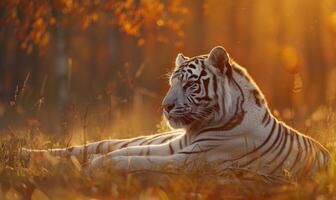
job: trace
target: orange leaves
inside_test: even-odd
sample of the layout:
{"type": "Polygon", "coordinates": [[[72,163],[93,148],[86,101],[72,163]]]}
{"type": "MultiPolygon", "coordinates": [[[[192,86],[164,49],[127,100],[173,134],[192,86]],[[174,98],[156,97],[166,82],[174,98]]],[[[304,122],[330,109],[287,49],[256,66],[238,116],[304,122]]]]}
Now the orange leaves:
{"type": "Polygon", "coordinates": [[[86,29],[87,28],[94,23],[98,21],[99,17],[99,15],[95,12],[84,16],[80,22],[80,26],[82,29],[86,29]]]}
{"type": "Polygon", "coordinates": [[[49,1],[44,0],[40,1],[13,1],[7,0],[4,9],[6,14],[3,20],[4,23],[11,26],[18,37],[21,41],[21,48],[25,50],[28,54],[32,52],[34,46],[38,46],[43,47],[48,44],[50,35],[48,30],[49,24],[49,19],[52,19],[52,11],[50,6],[49,1]]]}
{"type": "Polygon", "coordinates": [[[184,22],[183,17],[187,12],[185,8],[181,4],[180,0],[176,0],[168,1],[166,4],[159,0],[143,0],[139,2],[135,2],[134,0],[118,1],[112,0],[105,2],[102,8],[112,13],[114,17],[113,20],[114,24],[119,27],[121,31],[122,31],[128,35],[140,38],[138,41],[138,45],[141,46],[145,44],[145,40],[143,35],[148,33],[155,34],[157,42],[165,42],[169,41],[166,36],[161,33],[168,31],[176,33],[176,37],[180,38],[184,36],[181,30],[184,22]]]}
{"type": "Polygon", "coordinates": [[[142,38],[140,38],[137,42],[138,47],[139,46],[143,46],[145,44],[145,40],[142,38]]]}
{"type": "Polygon", "coordinates": [[[64,26],[78,27],[86,29],[100,20],[106,23],[106,20],[119,29],[126,34],[138,38],[138,45],[141,46],[145,44],[144,36],[149,33],[153,35],[157,42],[165,42],[169,41],[167,33],[169,33],[169,37],[174,37],[173,41],[181,41],[184,35],[182,29],[184,22],[184,17],[187,13],[187,9],[183,7],[180,0],[163,1],[161,0],[139,0],[141,1],[129,0],[122,1],[114,0],[108,0],[104,1],[98,0],[86,1],[64,0],[54,0],[56,1],[42,0],[23,1],[15,0],[5,0],[0,5],[5,10],[5,14],[0,22],[12,26],[14,30],[21,42],[21,46],[26,52],[30,53],[34,47],[40,47],[44,48],[49,42],[53,34],[56,24],[64,26]]]}
{"type": "Polygon", "coordinates": [[[140,10],[134,2],[133,0],[128,0],[126,1],[119,1],[114,3],[112,7],[109,7],[109,11],[111,11],[112,12],[114,16],[114,20],[113,20],[118,27],[124,32],[129,35],[134,36],[140,36],[140,31],[143,24],[143,22],[141,18],[140,10]]]}
{"type": "Polygon", "coordinates": [[[157,25],[158,26],[164,26],[165,23],[164,20],[160,19],[159,20],[158,19],[156,23],[157,25]]]}
{"type": "Polygon", "coordinates": [[[63,10],[62,8],[63,13],[68,13],[73,11],[74,7],[74,1],[72,0],[61,0],[61,2],[63,5],[63,10]]]}
{"type": "Polygon", "coordinates": [[[49,25],[52,26],[56,24],[56,19],[53,17],[51,17],[49,21],[49,25]]]}
{"type": "Polygon", "coordinates": [[[159,1],[157,0],[144,0],[143,2],[142,0],[142,5],[139,9],[139,14],[143,16],[143,17],[144,24],[146,27],[155,26],[157,25],[157,21],[160,20],[162,25],[163,25],[164,21],[163,16],[164,18],[165,10],[165,5],[159,1]]]}

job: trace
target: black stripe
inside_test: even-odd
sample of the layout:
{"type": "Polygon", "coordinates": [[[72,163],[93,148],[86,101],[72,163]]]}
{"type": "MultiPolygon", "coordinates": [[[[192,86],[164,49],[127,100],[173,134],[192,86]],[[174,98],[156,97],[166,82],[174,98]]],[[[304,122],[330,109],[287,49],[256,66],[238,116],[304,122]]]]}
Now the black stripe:
{"type": "MultiPolygon", "coordinates": [[[[142,139],[144,139],[144,137],[141,137],[137,138],[131,139],[127,141],[123,141],[126,142],[118,148],[124,148],[128,146],[129,144],[133,143],[142,139]]],[[[122,141],[120,141],[113,144],[113,146],[114,146],[120,143],[120,142],[124,142],[122,141]]],[[[109,152],[110,150],[110,144],[109,146],[109,152]]]]}
{"type": "Polygon", "coordinates": [[[175,71],[171,78],[172,79],[176,78],[176,77],[180,76],[180,72],[179,74],[177,70],[176,73],[175,71]]]}
{"type": "Polygon", "coordinates": [[[201,130],[200,133],[202,132],[215,131],[224,131],[233,129],[235,127],[240,124],[243,120],[245,113],[242,109],[240,111],[239,106],[240,105],[237,101],[236,108],[236,109],[235,113],[231,119],[223,125],[218,127],[209,128],[201,130]]]}
{"type": "Polygon", "coordinates": [[[255,89],[251,91],[253,96],[254,96],[256,103],[258,107],[261,107],[261,103],[259,98],[260,96],[259,92],[257,92],[259,91],[255,89]]]}
{"type": "Polygon", "coordinates": [[[200,83],[200,81],[202,77],[207,75],[207,73],[203,68],[197,80],[193,81],[196,83],[200,83]]]}
{"type": "Polygon", "coordinates": [[[157,138],[164,136],[164,134],[159,134],[154,136],[153,136],[149,138],[148,137],[147,144],[148,145],[156,141],[157,138]]]}
{"type": "Polygon", "coordinates": [[[174,149],[172,147],[172,143],[170,141],[169,146],[170,154],[174,154],[174,149]]]}
{"type": "Polygon", "coordinates": [[[223,141],[228,140],[230,139],[225,139],[211,138],[202,138],[197,140],[196,140],[191,143],[191,145],[201,142],[206,141],[223,141]]]}
{"type": "MultiPolygon", "coordinates": [[[[304,162],[307,162],[307,159],[310,159],[309,151],[307,141],[306,142],[307,138],[305,137],[303,137],[304,144],[305,150],[305,155],[304,162]]],[[[305,164],[306,166],[306,163],[305,164]]]]}
{"type": "Polygon", "coordinates": [[[161,141],[160,143],[164,143],[173,138],[175,135],[171,135],[173,136],[170,136],[161,141]]]}
{"type": "MultiPolygon", "coordinates": [[[[108,144],[107,151],[107,152],[111,152],[111,146],[115,146],[123,142],[124,141],[117,141],[112,144],[113,145],[108,144]]],[[[109,140],[108,142],[110,142],[109,140]]]]}
{"type": "Polygon", "coordinates": [[[304,143],[305,151],[309,150],[306,148],[308,148],[307,145],[308,147],[306,139],[308,138],[304,137],[303,138],[304,143]]]}
{"type": "Polygon", "coordinates": [[[144,153],[144,148],[141,148],[140,153],[139,151],[139,155],[144,155],[143,151],[144,153]]]}
{"type": "Polygon", "coordinates": [[[268,116],[268,117],[264,125],[265,127],[269,124],[272,117],[269,115],[268,116]]]}
{"type": "Polygon", "coordinates": [[[183,151],[177,153],[179,154],[192,154],[203,153],[211,150],[211,148],[209,149],[198,151],[183,151]]]}
{"type": "Polygon", "coordinates": [[[136,141],[140,140],[144,140],[137,145],[137,146],[141,146],[145,144],[147,142],[149,142],[147,141],[151,139],[151,137],[149,136],[142,136],[144,137],[139,137],[136,141]]]}
{"type": "MultiPolygon", "coordinates": [[[[142,139],[145,139],[142,137],[138,137],[140,138],[135,138],[128,141],[124,141],[126,142],[118,148],[124,148],[128,146],[129,144],[133,143],[142,139]]],[[[118,143],[113,144],[114,147],[116,145],[121,142],[116,142],[118,143]]],[[[110,147],[109,150],[110,152],[110,147]]]]}
{"type": "Polygon", "coordinates": [[[304,165],[302,170],[301,171],[300,176],[306,176],[306,171],[307,159],[309,159],[309,151],[308,146],[306,141],[306,137],[304,136],[302,136],[303,141],[304,145],[305,156],[302,162],[304,162],[304,165]]]}
{"type": "Polygon", "coordinates": [[[126,142],[122,145],[118,148],[124,148],[128,146],[131,142],[132,141],[127,141],[129,142],[126,142]]]}
{"type": "Polygon", "coordinates": [[[272,151],[272,152],[276,151],[279,146],[281,145],[285,134],[283,134],[282,129],[283,128],[282,123],[279,127],[279,134],[281,135],[279,143],[276,145],[272,151]]]}
{"type": "Polygon", "coordinates": [[[197,76],[193,74],[194,75],[191,75],[188,79],[190,80],[194,78],[195,80],[197,77],[197,76]]]}
{"type": "Polygon", "coordinates": [[[320,149],[321,155],[321,159],[320,157],[322,165],[321,170],[324,170],[326,166],[326,161],[325,163],[326,159],[325,154],[323,150],[324,149],[320,149]]]}
{"type": "Polygon", "coordinates": [[[194,91],[192,95],[199,94],[200,93],[202,88],[201,87],[201,82],[200,81],[196,81],[196,82],[198,85],[196,86],[198,86],[197,90],[194,91]]]}
{"type": "MultiPolygon", "coordinates": [[[[210,78],[209,78],[202,80],[203,85],[202,83],[202,85],[204,86],[204,91],[205,93],[203,97],[196,97],[196,100],[201,101],[201,100],[210,101],[211,99],[210,100],[208,93],[209,95],[209,84],[210,78]]],[[[201,88],[201,86],[198,87],[201,88]]],[[[195,92],[198,93],[198,91],[195,92]]]]}
{"type": "MultiPolygon", "coordinates": [[[[240,166],[243,167],[244,167],[250,164],[256,160],[260,158],[270,151],[272,149],[276,142],[279,137],[280,134],[278,132],[276,140],[269,146],[267,150],[265,150],[262,154],[258,154],[257,157],[254,158],[248,162],[243,165],[240,166]]],[[[273,123],[273,126],[271,132],[268,134],[272,135],[275,129],[274,126],[279,124],[277,123],[273,123]]],[[[280,127],[279,128],[280,130],[280,127]]]]}
{"type": "Polygon", "coordinates": [[[71,154],[75,147],[69,147],[68,149],[67,147],[67,151],[70,155],[71,154]]]}
{"type": "Polygon", "coordinates": [[[243,71],[240,69],[236,67],[233,67],[233,70],[239,74],[239,75],[244,76],[245,76],[243,71]]]}
{"type": "MultiPolygon", "coordinates": [[[[191,68],[193,69],[196,69],[196,66],[192,64],[191,64],[187,66],[191,68]]],[[[198,64],[198,60],[194,61],[197,63],[195,64],[198,64]]]]}
{"type": "Polygon", "coordinates": [[[264,116],[262,120],[262,124],[264,124],[266,120],[266,119],[269,115],[269,110],[268,112],[267,108],[264,116]]]}
{"type": "MultiPolygon", "coordinates": [[[[227,69],[225,73],[228,78],[231,79],[233,78],[232,67],[228,61],[225,63],[223,64],[225,65],[227,69]]],[[[221,72],[223,73],[223,69],[225,68],[222,68],[221,72]]]]}
{"type": "Polygon", "coordinates": [[[281,155],[287,143],[288,130],[287,127],[283,127],[285,128],[285,132],[283,133],[284,135],[284,141],[282,146],[280,150],[276,155],[269,163],[271,163],[281,155]]]}
{"type": "Polygon", "coordinates": [[[324,163],[322,164],[324,164],[324,168],[322,169],[326,170],[328,167],[330,156],[329,152],[325,151],[327,150],[322,149],[321,151],[323,152],[323,159],[324,163]]]}
{"type": "Polygon", "coordinates": [[[304,138],[308,140],[308,141],[306,141],[308,145],[307,146],[307,156],[304,168],[302,171],[302,174],[300,175],[307,176],[307,173],[310,171],[311,167],[311,166],[313,162],[314,161],[312,157],[314,155],[310,153],[308,153],[312,151],[311,145],[309,141],[310,141],[308,138],[304,138]],[[307,158],[308,160],[308,165],[307,162],[307,158]]]}
{"type": "Polygon", "coordinates": [[[322,154],[322,158],[320,158],[322,163],[321,170],[326,170],[328,169],[329,159],[329,152],[324,149],[323,147],[319,146],[318,147],[319,149],[322,154]]]}
{"type": "Polygon", "coordinates": [[[140,146],[141,146],[145,144],[148,140],[149,139],[144,139],[144,141],[142,141],[142,142],[137,145],[140,146]]]}
{"type": "Polygon", "coordinates": [[[155,139],[147,140],[146,146],[147,145],[149,145],[155,142],[156,141],[157,141],[156,137],[155,139]]]}
{"type": "Polygon", "coordinates": [[[280,138],[282,138],[279,136],[282,136],[281,132],[282,128],[282,124],[280,123],[278,123],[278,129],[277,136],[274,142],[271,146],[272,146],[270,150],[271,150],[276,146],[273,146],[277,144],[277,142],[279,145],[280,141],[279,144],[278,142],[280,138]]]}
{"type": "Polygon", "coordinates": [[[101,153],[102,152],[101,147],[102,145],[103,147],[103,144],[108,142],[109,141],[105,141],[101,142],[97,145],[96,150],[95,154],[96,153],[101,153]]]}
{"type": "Polygon", "coordinates": [[[196,106],[200,105],[191,97],[190,99],[194,105],[195,104],[196,106]]]}
{"type": "Polygon", "coordinates": [[[264,146],[268,142],[272,135],[274,130],[276,122],[277,121],[273,120],[273,124],[271,132],[272,134],[269,134],[265,141],[260,145],[256,148],[249,152],[237,158],[228,160],[223,160],[225,161],[221,162],[222,164],[229,161],[233,161],[238,160],[246,156],[256,152],[264,146]]]}
{"type": "Polygon", "coordinates": [[[196,66],[193,64],[189,64],[188,67],[195,69],[196,69],[196,66]]]}
{"type": "Polygon", "coordinates": [[[192,102],[191,97],[187,96],[187,99],[189,103],[193,103],[193,100],[192,102]]]}
{"type": "Polygon", "coordinates": [[[148,146],[147,149],[146,156],[150,155],[150,150],[151,152],[150,147],[151,146],[148,146]]]}
{"type": "Polygon", "coordinates": [[[296,165],[299,160],[300,160],[302,152],[302,148],[299,140],[299,136],[296,132],[295,134],[297,142],[298,150],[296,151],[298,151],[295,159],[291,168],[290,167],[290,171],[292,171],[296,165]]]}
{"type": "Polygon", "coordinates": [[[213,75],[213,81],[214,87],[213,85],[214,89],[214,93],[216,98],[218,98],[217,90],[218,90],[217,80],[216,75],[213,75]]]}
{"type": "Polygon", "coordinates": [[[290,154],[292,150],[293,144],[293,139],[294,137],[292,132],[290,131],[289,130],[290,140],[290,144],[289,149],[286,155],[283,160],[279,163],[277,167],[273,169],[271,173],[273,173],[277,170],[278,170],[279,167],[281,167],[290,154]]]}
{"type": "Polygon", "coordinates": [[[201,134],[202,132],[213,131],[223,131],[230,130],[237,126],[242,122],[244,118],[245,112],[243,109],[243,105],[245,101],[245,97],[242,89],[237,82],[233,79],[232,78],[233,83],[237,86],[241,94],[241,96],[239,97],[237,98],[237,102],[235,114],[233,116],[228,122],[221,126],[200,130],[198,134],[201,134]],[[243,99],[241,101],[239,105],[239,101],[240,97],[243,99]]]}
{"type": "MultiPolygon", "coordinates": [[[[313,166],[310,167],[314,167],[315,166],[316,158],[316,153],[314,153],[314,150],[316,152],[315,147],[314,149],[313,143],[311,139],[309,139],[308,142],[310,149],[312,153],[311,156],[312,154],[312,160],[313,166]]],[[[309,171],[311,171],[310,168],[309,171]]]]}
{"type": "Polygon", "coordinates": [[[319,171],[321,169],[320,156],[320,151],[318,151],[318,150],[315,143],[313,143],[314,149],[315,149],[315,153],[316,157],[315,158],[315,162],[317,162],[318,168],[319,171]]]}
{"type": "Polygon", "coordinates": [[[182,143],[182,138],[180,138],[179,141],[179,149],[182,149],[183,148],[182,143]]]}
{"type": "Polygon", "coordinates": [[[321,151],[323,152],[323,156],[324,158],[323,157],[325,167],[328,167],[330,156],[329,152],[323,149],[321,151]]]}

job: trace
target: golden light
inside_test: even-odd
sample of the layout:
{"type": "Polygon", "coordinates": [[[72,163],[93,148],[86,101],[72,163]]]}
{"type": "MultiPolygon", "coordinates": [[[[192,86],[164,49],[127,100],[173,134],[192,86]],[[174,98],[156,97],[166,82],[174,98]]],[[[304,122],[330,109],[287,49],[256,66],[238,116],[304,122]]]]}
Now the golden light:
{"type": "Polygon", "coordinates": [[[332,31],[335,33],[336,33],[336,12],[334,12],[330,15],[329,20],[330,26],[332,31]]]}
{"type": "Polygon", "coordinates": [[[282,49],[281,55],[282,61],[284,65],[283,65],[286,71],[292,74],[294,74],[298,73],[299,69],[299,60],[298,55],[296,49],[290,46],[287,46],[282,49]]]}

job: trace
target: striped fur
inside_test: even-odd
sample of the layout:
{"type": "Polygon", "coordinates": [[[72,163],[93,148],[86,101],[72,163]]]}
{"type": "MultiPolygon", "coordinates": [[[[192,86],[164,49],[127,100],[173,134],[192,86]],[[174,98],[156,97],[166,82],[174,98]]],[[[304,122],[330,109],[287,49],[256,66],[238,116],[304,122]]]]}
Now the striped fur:
{"type": "Polygon", "coordinates": [[[318,170],[327,168],[330,158],[329,152],[317,141],[300,133],[274,117],[270,112],[264,97],[260,90],[245,70],[232,60],[223,47],[216,47],[208,55],[189,58],[179,54],[176,59],[176,67],[170,78],[171,87],[163,101],[164,114],[171,127],[175,128],[180,130],[148,136],[119,140],[106,140],[79,146],[59,149],[41,150],[27,150],[31,152],[49,152],[54,155],[79,155],[85,151],[89,154],[99,154],[90,163],[89,168],[94,169],[113,164],[118,169],[130,171],[145,170],[170,166],[178,168],[186,165],[202,157],[203,161],[210,163],[222,170],[234,167],[252,170],[268,175],[283,177],[289,174],[294,177],[308,177],[314,175],[318,170]]]}

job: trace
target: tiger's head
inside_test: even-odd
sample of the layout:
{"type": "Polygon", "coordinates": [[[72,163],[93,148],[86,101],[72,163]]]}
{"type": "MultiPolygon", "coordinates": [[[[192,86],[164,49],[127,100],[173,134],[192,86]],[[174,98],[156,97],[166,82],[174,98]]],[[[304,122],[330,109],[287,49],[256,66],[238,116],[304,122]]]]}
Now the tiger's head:
{"type": "Polygon", "coordinates": [[[223,47],[218,46],[212,49],[208,55],[199,56],[192,58],[185,57],[181,54],[176,55],[175,68],[170,78],[170,88],[165,97],[162,103],[164,116],[168,120],[169,124],[172,128],[187,128],[198,126],[203,126],[212,122],[219,123],[231,109],[234,99],[234,92],[229,83],[230,79],[232,76],[232,65],[230,57],[223,47]]]}

